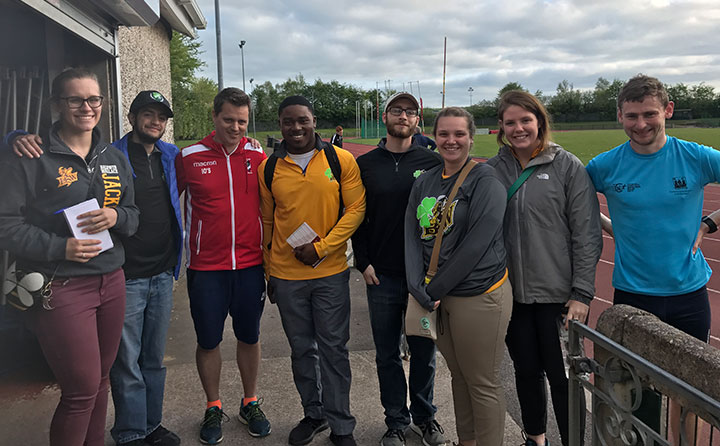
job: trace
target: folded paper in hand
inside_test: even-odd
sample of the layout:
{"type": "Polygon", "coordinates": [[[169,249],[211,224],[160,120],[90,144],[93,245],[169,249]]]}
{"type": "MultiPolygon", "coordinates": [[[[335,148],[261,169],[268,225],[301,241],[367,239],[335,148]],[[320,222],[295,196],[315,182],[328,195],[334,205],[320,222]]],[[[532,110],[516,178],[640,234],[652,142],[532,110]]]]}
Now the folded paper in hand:
{"type": "MultiPolygon", "coordinates": [[[[286,240],[289,245],[294,249],[303,245],[320,241],[320,238],[316,232],[304,221],[286,240]]],[[[325,258],[324,256],[312,265],[313,268],[317,267],[325,258]]]]}
{"type": "Polygon", "coordinates": [[[78,223],[83,220],[77,218],[78,216],[91,211],[100,209],[98,202],[96,198],[93,198],[64,209],[63,213],[74,237],[81,240],[94,239],[101,241],[100,247],[101,247],[100,253],[112,248],[114,246],[109,232],[107,229],[95,234],[89,234],[85,232],[82,232],[83,227],[78,227],[78,223]]]}

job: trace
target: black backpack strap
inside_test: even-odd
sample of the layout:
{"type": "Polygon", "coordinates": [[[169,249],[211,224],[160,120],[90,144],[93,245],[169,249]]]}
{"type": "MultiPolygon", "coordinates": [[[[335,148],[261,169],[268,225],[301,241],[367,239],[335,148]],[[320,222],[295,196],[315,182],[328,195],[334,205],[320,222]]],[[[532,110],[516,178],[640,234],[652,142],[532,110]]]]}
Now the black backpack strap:
{"type": "Polygon", "coordinates": [[[268,158],[264,171],[264,180],[267,188],[272,194],[272,184],[274,173],[278,158],[274,152],[268,158]]]}
{"type": "Polygon", "coordinates": [[[345,210],[342,193],[342,184],[341,186],[342,171],[337,152],[332,144],[325,143],[323,150],[324,152],[332,173],[338,184],[339,192],[339,203],[338,222],[343,215],[345,210]]]}
{"type": "MultiPolygon", "coordinates": [[[[271,195],[273,199],[273,213],[274,215],[275,203],[274,196],[272,196],[272,183],[277,162],[278,158],[274,152],[268,158],[265,166],[264,173],[264,180],[267,188],[271,195]]],[[[271,249],[272,243],[272,236],[271,241],[269,245],[268,244],[268,249],[271,249]]]]}

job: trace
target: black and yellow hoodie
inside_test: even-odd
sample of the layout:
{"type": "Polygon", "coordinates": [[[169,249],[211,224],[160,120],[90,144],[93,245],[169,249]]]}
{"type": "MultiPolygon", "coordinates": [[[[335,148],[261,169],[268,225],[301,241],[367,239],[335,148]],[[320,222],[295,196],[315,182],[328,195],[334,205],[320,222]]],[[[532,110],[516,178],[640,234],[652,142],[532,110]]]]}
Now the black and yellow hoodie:
{"type": "Polygon", "coordinates": [[[18,268],[27,271],[39,271],[51,276],[57,267],[56,277],[70,277],[108,273],[122,266],[124,262],[124,253],[119,235],[129,237],[136,231],[139,219],[139,211],[134,202],[133,180],[129,162],[122,152],[101,141],[99,130],[93,130],[93,145],[87,159],[78,156],[60,139],[54,126],[44,141],[43,149],[45,153],[38,159],[8,157],[0,165],[0,189],[4,195],[0,203],[0,248],[12,252],[17,258],[18,268]],[[66,242],[72,235],[62,210],[94,197],[101,207],[113,207],[117,212],[117,223],[110,231],[114,246],[86,263],[81,263],[65,260],[66,242]]]}

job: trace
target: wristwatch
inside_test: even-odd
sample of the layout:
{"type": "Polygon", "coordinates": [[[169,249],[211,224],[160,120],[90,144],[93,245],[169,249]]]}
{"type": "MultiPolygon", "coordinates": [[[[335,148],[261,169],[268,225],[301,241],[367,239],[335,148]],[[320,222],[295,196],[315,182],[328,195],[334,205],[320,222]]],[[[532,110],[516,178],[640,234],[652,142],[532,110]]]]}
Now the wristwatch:
{"type": "Polygon", "coordinates": [[[705,223],[709,228],[708,233],[713,233],[717,231],[718,227],[716,223],[708,216],[703,216],[701,222],[705,223]]]}

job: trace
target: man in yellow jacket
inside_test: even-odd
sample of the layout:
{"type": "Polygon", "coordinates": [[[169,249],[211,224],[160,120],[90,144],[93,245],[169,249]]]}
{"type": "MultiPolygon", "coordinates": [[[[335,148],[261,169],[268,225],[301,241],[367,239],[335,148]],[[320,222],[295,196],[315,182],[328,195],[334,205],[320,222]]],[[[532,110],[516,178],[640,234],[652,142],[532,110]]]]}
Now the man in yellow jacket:
{"type": "Polygon", "coordinates": [[[294,379],[306,415],[290,433],[288,441],[292,446],[309,444],[317,432],[331,428],[330,439],[335,446],[356,446],[353,434],[355,419],[350,412],[349,396],[351,380],[348,352],[350,304],[349,285],[349,271],[346,259],[347,241],[363,220],[365,209],[365,191],[356,161],[350,153],[323,141],[315,132],[316,120],[311,103],[302,96],[290,96],[281,102],[278,112],[283,141],[279,149],[259,166],[265,272],[268,277],[268,298],[278,304],[284,329],[292,351],[292,366],[294,379]]]}

